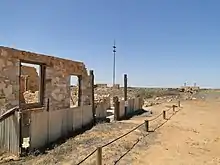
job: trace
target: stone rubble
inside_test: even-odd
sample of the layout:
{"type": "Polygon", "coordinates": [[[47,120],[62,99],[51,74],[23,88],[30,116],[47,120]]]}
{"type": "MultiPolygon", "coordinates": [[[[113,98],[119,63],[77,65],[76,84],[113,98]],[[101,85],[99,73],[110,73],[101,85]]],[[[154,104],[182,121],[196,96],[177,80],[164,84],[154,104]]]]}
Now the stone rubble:
{"type": "Polygon", "coordinates": [[[39,91],[32,92],[29,90],[30,91],[25,91],[23,94],[25,101],[26,104],[34,103],[38,103],[39,101],[39,91]]]}
{"type": "MultiPolygon", "coordinates": [[[[119,98],[119,100],[124,100],[124,93],[123,88],[119,89],[117,89],[109,87],[96,87],[95,90],[94,99],[95,97],[95,105],[99,104],[101,102],[110,97],[111,106],[112,104],[113,106],[113,96],[118,96],[119,98]]],[[[183,93],[182,92],[181,97],[178,95],[174,95],[168,96],[170,95],[164,96],[158,96],[150,98],[144,98],[144,107],[147,107],[160,104],[166,102],[171,102],[178,99],[189,100],[195,99],[192,95],[192,94],[187,93],[183,93]]],[[[37,102],[38,100],[38,92],[37,90],[34,94],[30,91],[26,91],[25,93],[24,91],[24,98],[25,96],[26,103],[30,103],[37,102]]],[[[77,106],[78,94],[78,89],[77,87],[73,87],[72,89],[71,87],[71,102],[70,100],[71,107],[77,106]]],[[[136,89],[132,89],[134,90],[128,90],[128,98],[134,98],[137,94],[138,93],[136,89]]]]}

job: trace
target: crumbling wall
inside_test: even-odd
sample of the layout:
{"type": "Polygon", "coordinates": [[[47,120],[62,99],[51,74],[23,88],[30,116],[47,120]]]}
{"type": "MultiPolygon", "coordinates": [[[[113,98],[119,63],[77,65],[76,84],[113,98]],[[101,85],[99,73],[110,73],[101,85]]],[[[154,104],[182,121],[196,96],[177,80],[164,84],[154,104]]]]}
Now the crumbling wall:
{"type": "Polygon", "coordinates": [[[21,72],[22,78],[21,85],[20,85],[23,89],[23,91],[27,91],[30,90],[32,92],[38,91],[39,89],[39,85],[40,79],[38,78],[40,78],[35,67],[27,66],[23,66],[25,65],[21,66],[21,72]],[[25,78],[26,80],[28,82],[25,82],[25,78]]]}
{"type": "Polygon", "coordinates": [[[106,84],[95,84],[94,87],[97,88],[107,88],[109,86],[106,84]]]}
{"type": "Polygon", "coordinates": [[[54,110],[61,109],[70,107],[70,75],[74,75],[81,76],[81,99],[81,105],[87,105],[91,103],[91,92],[90,77],[87,72],[85,65],[81,62],[77,62],[59,58],[48,56],[38,54],[4,47],[0,47],[0,109],[7,109],[19,104],[19,70],[20,62],[29,62],[34,64],[36,63],[45,65],[45,78],[44,103],[44,107],[46,107],[48,98],[49,100],[49,109],[54,110]]]}
{"type": "Polygon", "coordinates": [[[120,84],[114,84],[113,87],[115,89],[119,89],[120,88],[120,84]]]}
{"type": "Polygon", "coordinates": [[[39,102],[39,92],[40,82],[40,78],[37,72],[37,69],[34,67],[22,65],[21,68],[20,86],[20,101],[23,103],[34,103],[39,102]]]}
{"type": "Polygon", "coordinates": [[[19,99],[19,77],[18,79],[19,71],[19,61],[8,56],[6,52],[1,49],[0,50],[0,114],[6,111],[6,110],[18,105],[19,99]]]}
{"type": "Polygon", "coordinates": [[[78,99],[79,89],[78,91],[79,87],[78,85],[75,86],[71,86],[71,90],[70,88],[71,92],[71,98],[70,107],[74,107],[78,106],[78,101],[79,97],[78,99]]]}

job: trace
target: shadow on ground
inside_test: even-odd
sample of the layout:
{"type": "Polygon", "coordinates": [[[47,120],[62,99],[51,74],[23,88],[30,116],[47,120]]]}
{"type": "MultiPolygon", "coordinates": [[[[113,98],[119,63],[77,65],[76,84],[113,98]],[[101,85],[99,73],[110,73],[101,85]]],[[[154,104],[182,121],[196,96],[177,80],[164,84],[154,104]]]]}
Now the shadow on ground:
{"type": "Polygon", "coordinates": [[[140,110],[137,110],[128,114],[124,117],[123,116],[122,120],[128,120],[135,116],[139,116],[145,113],[148,113],[149,111],[142,109],[138,109],[140,110]]]}

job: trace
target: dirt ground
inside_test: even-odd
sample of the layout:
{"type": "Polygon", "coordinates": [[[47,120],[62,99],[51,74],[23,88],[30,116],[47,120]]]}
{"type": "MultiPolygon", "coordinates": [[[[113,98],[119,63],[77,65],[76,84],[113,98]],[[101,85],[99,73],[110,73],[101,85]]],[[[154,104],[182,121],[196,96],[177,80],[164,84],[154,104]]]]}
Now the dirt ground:
{"type": "MultiPolygon", "coordinates": [[[[174,115],[168,120],[164,120],[161,115],[157,120],[150,122],[150,134],[145,131],[144,125],[125,137],[106,147],[102,150],[103,158],[103,164],[106,165],[116,164],[123,165],[195,165],[216,165],[220,164],[220,127],[219,123],[220,109],[219,111],[220,102],[216,100],[212,100],[204,101],[195,100],[193,101],[183,101],[181,110],[174,115]],[[160,127],[153,132],[151,131],[158,127],[160,127]]],[[[147,108],[154,113],[150,117],[148,112],[130,119],[114,123],[99,124],[90,130],[82,134],[68,140],[64,143],[58,146],[54,146],[54,149],[46,151],[46,153],[38,156],[29,156],[19,161],[7,163],[8,164],[18,164],[35,165],[54,164],[67,165],[76,164],[97,147],[106,143],[128,131],[140,124],[145,120],[152,118],[160,113],[168,107],[172,103],[167,103],[147,108]]],[[[89,165],[95,165],[96,154],[94,154],[82,164],[89,165]]],[[[168,118],[173,114],[172,110],[167,115],[168,118]]]]}
{"type": "Polygon", "coordinates": [[[220,111],[218,107],[220,106],[220,102],[214,101],[192,101],[188,102],[183,102],[183,109],[162,127],[156,131],[156,137],[150,145],[149,147],[135,148],[133,150],[128,157],[136,157],[133,159],[127,164],[138,165],[203,165],[216,165],[220,164],[220,132],[219,119],[220,111]]]}

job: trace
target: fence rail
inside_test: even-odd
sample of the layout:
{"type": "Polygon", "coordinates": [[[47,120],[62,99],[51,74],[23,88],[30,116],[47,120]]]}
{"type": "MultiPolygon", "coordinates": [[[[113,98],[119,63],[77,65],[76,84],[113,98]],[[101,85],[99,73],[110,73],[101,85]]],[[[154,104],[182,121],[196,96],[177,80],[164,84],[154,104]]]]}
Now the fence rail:
{"type": "MultiPolygon", "coordinates": [[[[152,121],[156,120],[160,117],[163,116],[163,120],[164,118],[166,121],[156,128],[152,130],[154,131],[161,127],[166,122],[173,116],[181,109],[179,100],[178,102],[178,106],[174,105],[170,108],[166,110],[162,110],[164,111],[162,112],[155,117],[151,119],[145,121],[126,133],[120,136],[105,144],[101,146],[97,147],[97,149],[96,149],[85,157],[85,158],[78,163],[76,164],[78,165],[82,164],[84,162],[95,153],[97,152],[96,165],[101,165],[102,160],[102,156],[101,154],[102,148],[106,147],[120,139],[126,136],[134,131],[140,127],[144,125],[147,132],[151,132],[149,130],[149,122],[152,121]],[[168,118],[166,118],[166,112],[169,112],[170,110],[174,110],[173,111],[172,115],[168,118]],[[179,107],[179,110],[176,111],[175,108],[178,107],[179,107]]],[[[149,133],[147,134],[141,138],[138,139],[135,143],[132,148],[144,137],[148,136],[149,134],[149,133]]],[[[123,155],[117,162],[124,156],[126,155],[124,153],[123,155]]]]}
{"type": "Polygon", "coordinates": [[[4,113],[1,115],[0,116],[0,122],[1,122],[9,117],[15,113],[15,111],[16,111],[20,108],[17,106],[15,107],[14,107],[8,110],[4,113]]]}

